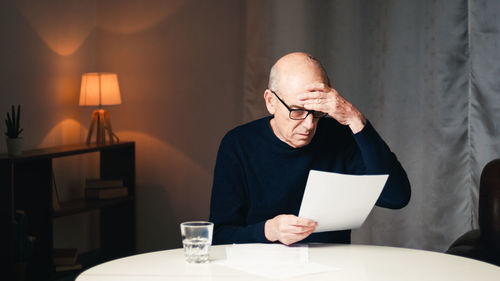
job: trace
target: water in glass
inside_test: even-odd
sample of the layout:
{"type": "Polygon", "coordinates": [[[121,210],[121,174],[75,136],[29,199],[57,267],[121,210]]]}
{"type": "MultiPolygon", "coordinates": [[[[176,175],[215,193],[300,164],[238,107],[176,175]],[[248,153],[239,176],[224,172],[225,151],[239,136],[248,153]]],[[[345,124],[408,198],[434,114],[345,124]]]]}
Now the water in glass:
{"type": "Polygon", "coordinates": [[[183,245],[185,253],[186,260],[189,262],[199,263],[203,263],[208,262],[209,258],[209,250],[211,242],[208,238],[193,238],[189,239],[183,239],[183,245]]]}

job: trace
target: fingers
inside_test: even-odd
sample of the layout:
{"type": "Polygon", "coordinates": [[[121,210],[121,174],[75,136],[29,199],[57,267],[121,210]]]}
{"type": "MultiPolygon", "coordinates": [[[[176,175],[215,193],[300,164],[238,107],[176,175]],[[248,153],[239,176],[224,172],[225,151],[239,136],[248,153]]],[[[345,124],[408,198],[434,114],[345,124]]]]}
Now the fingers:
{"type": "Polygon", "coordinates": [[[307,237],[316,229],[317,223],[312,220],[298,217],[293,215],[279,215],[272,219],[267,222],[265,228],[266,238],[271,241],[275,241],[278,240],[283,243],[287,245],[291,244],[304,239],[307,237]]]}
{"type": "Polygon", "coordinates": [[[298,97],[299,101],[301,100],[316,99],[322,99],[332,95],[332,93],[334,97],[340,94],[333,88],[323,83],[313,83],[305,87],[305,93],[300,94],[298,97]]]}
{"type": "MultiPolygon", "coordinates": [[[[307,99],[300,100],[298,101],[298,105],[303,107],[308,110],[312,110],[326,112],[328,113],[331,109],[332,108],[332,104],[334,104],[334,99],[330,99],[326,97],[320,98],[307,98],[307,94],[303,96],[307,99]]],[[[313,96],[317,96],[315,95],[310,95],[313,96]]],[[[309,94],[313,94],[315,93],[311,93],[309,94]]]]}
{"type": "Polygon", "coordinates": [[[307,228],[307,229],[311,227],[316,227],[317,223],[314,221],[309,219],[298,217],[294,215],[281,215],[277,217],[275,217],[279,220],[280,220],[282,225],[292,226],[297,227],[307,228]]]}
{"type": "Polygon", "coordinates": [[[326,98],[326,94],[323,92],[313,91],[315,92],[308,92],[300,94],[297,97],[299,101],[304,101],[316,99],[322,99],[326,98]]]}
{"type": "Polygon", "coordinates": [[[308,110],[313,110],[327,113],[330,116],[334,118],[342,124],[346,125],[350,124],[348,120],[352,118],[356,114],[357,110],[346,100],[341,96],[337,94],[326,96],[325,97],[326,93],[321,94],[313,93],[312,92],[299,95],[304,98],[311,97],[307,99],[299,100],[298,104],[302,106],[308,110]],[[324,98],[311,98],[314,97],[320,97],[324,95],[324,98]]]}
{"type": "Polygon", "coordinates": [[[337,92],[335,89],[328,85],[323,83],[313,83],[305,87],[307,92],[297,95],[298,101],[298,105],[303,106],[305,109],[324,112],[342,124],[350,127],[353,133],[357,133],[363,128],[366,123],[366,119],[361,112],[337,92]]]}
{"type": "Polygon", "coordinates": [[[319,112],[323,112],[329,114],[330,114],[334,111],[332,111],[330,106],[327,105],[329,104],[320,104],[306,103],[308,104],[303,104],[304,109],[309,110],[313,110],[319,112]]]}
{"type": "Polygon", "coordinates": [[[289,245],[302,240],[308,237],[313,231],[313,230],[305,232],[296,234],[290,233],[286,233],[283,235],[279,241],[286,245],[289,245]]]}
{"type": "Polygon", "coordinates": [[[312,231],[316,228],[316,225],[308,226],[300,226],[288,225],[284,225],[279,229],[281,233],[299,234],[306,233],[312,231]]]}
{"type": "Polygon", "coordinates": [[[319,111],[327,113],[331,115],[336,109],[342,101],[343,99],[333,88],[329,88],[324,91],[316,91],[303,93],[297,96],[298,102],[297,100],[298,105],[303,106],[305,109],[319,111]]]}
{"type": "Polygon", "coordinates": [[[315,227],[306,231],[300,232],[282,232],[279,241],[283,243],[284,244],[289,245],[302,240],[306,238],[311,234],[312,234],[315,228],[315,227]]]}
{"type": "Polygon", "coordinates": [[[299,226],[307,226],[312,227],[312,226],[316,227],[317,223],[315,221],[305,218],[303,218],[291,215],[293,217],[294,223],[292,224],[299,226]]]}
{"type": "Polygon", "coordinates": [[[325,105],[326,104],[320,103],[313,103],[307,102],[309,103],[303,103],[302,105],[305,109],[310,110],[323,111],[320,109],[324,109],[325,105]]]}

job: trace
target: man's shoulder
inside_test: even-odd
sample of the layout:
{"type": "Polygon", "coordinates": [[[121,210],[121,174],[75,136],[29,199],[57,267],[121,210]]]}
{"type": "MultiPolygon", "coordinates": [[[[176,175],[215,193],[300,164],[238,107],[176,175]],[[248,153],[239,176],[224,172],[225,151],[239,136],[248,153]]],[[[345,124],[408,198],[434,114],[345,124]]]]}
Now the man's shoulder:
{"type": "Polygon", "coordinates": [[[264,136],[266,133],[266,125],[269,121],[270,116],[267,116],[262,118],[248,122],[249,123],[242,124],[228,131],[224,136],[221,141],[221,146],[225,147],[230,146],[243,146],[250,145],[258,140],[260,136],[264,136]]]}
{"type": "Polygon", "coordinates": [[[236,127],[227,132],[225,137],[238,137],[257,134],[262,133],[263,130],[265,130],[265,126],[269,119],[269,116],[267,116],[262,118],[254,120],[244,124],[239,125],[236,127]]]}

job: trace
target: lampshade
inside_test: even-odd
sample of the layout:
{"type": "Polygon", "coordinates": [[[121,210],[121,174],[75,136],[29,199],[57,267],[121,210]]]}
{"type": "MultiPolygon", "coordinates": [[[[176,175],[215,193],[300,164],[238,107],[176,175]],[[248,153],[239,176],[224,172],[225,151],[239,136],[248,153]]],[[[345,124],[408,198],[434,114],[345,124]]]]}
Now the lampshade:
{"type": "Polygon", "coordinates": [[[118,75],[114,73],[97,72],[93,73],[85,73],[82,75],[80,95],[79,104],[81,106],[93,106],[112,105],[116,105],[121,104],[121,100],[117,76],[118,75]]]}

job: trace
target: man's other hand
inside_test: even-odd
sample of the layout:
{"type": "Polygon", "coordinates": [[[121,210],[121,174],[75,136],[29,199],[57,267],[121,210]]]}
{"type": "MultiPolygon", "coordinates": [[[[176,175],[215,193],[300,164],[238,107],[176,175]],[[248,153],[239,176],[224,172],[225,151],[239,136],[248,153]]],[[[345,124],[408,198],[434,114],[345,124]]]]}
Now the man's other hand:
{"type": "Polygon", "coordinates": [[[311,220],[303,218],[298,217],[294,215],[279,215],[271,219],[266,221],[265,226],[265,236],[270,242],[279,241],[286,245],[289,245],[302,240],[309,236],[313,232],[317,226],[317,223],[311,220]]]}
{"type": "Polygon", "coordinates": [[[366,122],[364,115],[354,106],[339,94],[335,89],[324,83],[314,83],[307,86],[306,93],[300,94],[298,97],[298,104],[304,106],[305,109],[319,111],[326,113],[335,119],[341,124],[349,126],[353,133],[357,133],[363,129],[366,122]]]}

